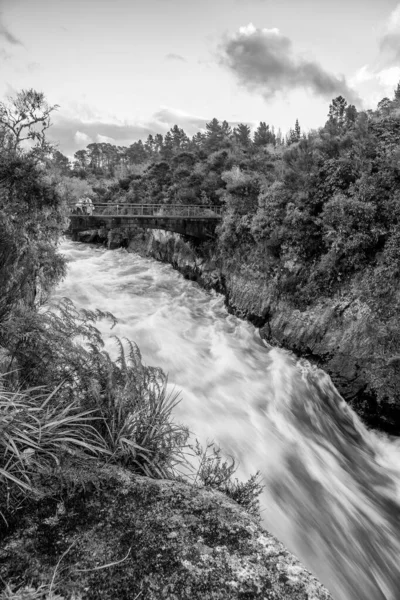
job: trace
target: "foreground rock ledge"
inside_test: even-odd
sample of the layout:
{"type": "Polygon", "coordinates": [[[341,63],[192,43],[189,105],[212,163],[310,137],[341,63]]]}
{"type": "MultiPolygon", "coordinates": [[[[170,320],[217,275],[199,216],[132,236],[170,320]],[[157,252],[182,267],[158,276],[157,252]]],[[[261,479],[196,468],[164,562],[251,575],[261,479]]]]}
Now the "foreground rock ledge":
{"type": "Polygon", "coordinates": [[[2,541],[0,552],[0,578],[14,589],[25,583],[35,587],[50,583],[55,573],[53,588],[65,599],[128,600],[184,599],[193,600],[253,599],[286,600],[331,600],[329,593],[273,536],[263,530],[249,514],[223,494],[207,488],[198,488],[178,481],[156,480],[130,474],[121,469],[107,467],[85,475],[80,474],[72,476],[60,495],[50,477],[47,484],[53,495],[31,506],[19,520],[18,525],[2,541]]]}

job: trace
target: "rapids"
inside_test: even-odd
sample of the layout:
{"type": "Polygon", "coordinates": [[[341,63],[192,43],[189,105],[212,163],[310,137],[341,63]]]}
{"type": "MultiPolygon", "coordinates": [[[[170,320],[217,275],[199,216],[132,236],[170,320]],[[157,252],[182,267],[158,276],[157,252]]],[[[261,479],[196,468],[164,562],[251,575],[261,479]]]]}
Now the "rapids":
{"type": "Polygon", "coordinates": [[[400,441],[368,430],[342,399],[325,373],[281,350],[265,347],[252,325],[228,314],[222,296],[206,292],[193,282],[188,282],[170,266],[121,250],[113,251],[65,240],[60,249],[69,261],[67,278],[57,288],[55,296],[68,296],[78,307],[108,310],[120,321],[112,331],[103,322],[98,325],[106,340],[106,349],[115,356],[116,348],[111,336],[127,337],[137,343],[146,364],[161,367],[169,376],[169,384],[180,390],[182,400],[175,410],[175,420],[188,426],[202,444],[214,439],[226,453],[240,460],[239,476],[243,479],[260,470],[265,486],[261,500],[263,522],[328,588],[336,600],[400,600],[400,441]]]}

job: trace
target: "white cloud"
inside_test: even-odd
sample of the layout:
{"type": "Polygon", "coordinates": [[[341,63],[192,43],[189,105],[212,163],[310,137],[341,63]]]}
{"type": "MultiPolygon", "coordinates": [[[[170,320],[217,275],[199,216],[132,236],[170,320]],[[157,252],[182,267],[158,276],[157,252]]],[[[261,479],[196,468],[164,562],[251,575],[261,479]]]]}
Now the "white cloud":
{"type": "Polygon", "coordinates": [[[349,84],[352,86],[369,81],[374,78],[374,74],[373,73],[370,69],[369,65],[365,65],[356,71],[356,72],[354,76],[349,79],[349,84]]]}
{"type": "Polygon", "coordinates": [[[381,85],[392,90],[396,86],[400,79],[400,67],[396,66],[392,66],[384,69],[377,73],[377,78],[381,85]]]}
{"type": "Polygon", "coordinates": [[[74,137],[75,142],[79,145],[86,145],[93,142],[92,138],[91,137],[84,133],[79,131],[76,131],[74,137]]]}
{"type": "Polygon", "coordinates": [[[381,64],[388,65],[395,65],[399,64],[400,58],[400,4],[392,11],[384,29],[383,33],[380,37],[379,41],[381,64]]]}
{"type": "Polygon", "coordinates": [[[252,22],[250,23],[246,26],[241,26],[239,29],[239,33],[242,35],[250,35],[256,32],[256,29],[252,22]]]}
{"type": "Polygon", "coordinates": [[[369,106],[375,107],[377,103],[385,97],[392,98],[394,91],[400,79],[400,2],[389,16],[384,25],[378,38],[379,52],[372,64],[363,65],[353,76],[350,80],[350,84],[357,88],[365,99],[369,106]]]}
{"type": "Polygon", "coordinates": [[[113,144],[115,143],[115,139],[111,137],[102,135],[101,134],[97,134],[96,139],[97,142],[100,143],[108,143],[113,144]]]}
{"type": "Polygon", "coordinates": [[[400,66],[391,66],[378,69],[374,68],[369,65],[363,65],[353,76],[349,81],[350,85],[358,89],[365,100],[367,107],[375,107],[379,101],[386,97],[392,98],[394,90],[400,80],[400,66]]]}
{"type": "Polygon", "coordinates": [[[393,32],[393,30],[397,30],[400,29],[400,4],[398,4],[391,14],[388,21],[387,28],[388,32],[393,32]]]}

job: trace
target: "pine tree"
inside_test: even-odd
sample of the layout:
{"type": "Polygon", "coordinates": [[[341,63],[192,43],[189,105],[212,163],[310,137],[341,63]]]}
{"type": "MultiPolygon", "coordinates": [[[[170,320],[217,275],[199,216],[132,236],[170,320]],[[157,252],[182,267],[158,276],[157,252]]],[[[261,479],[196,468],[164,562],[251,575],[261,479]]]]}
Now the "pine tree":
{"type": "Polygon", "coordinates": [[[253,140],[255,145],[261,147],[275,142],[275,137],[272,131],[270,131],[269,126],[264,122],[260,122],[260,123],[254,134],[253,140]]]}
{"type": "Polygon", "coordinates": [[[192,138],[191,143],[194,149],[198,150],[202,148],[204,143],[205,143],[206,138],[205,134],[201,133],[202,132],[197,132],[192,138]]]}
{"type": "Polygon", "coordinates": [[[150,157],[154,154],[155,148],[155,142],[154,138],[152,134],[149,134],[149,135],[144,145],[145,148],[147,152],[150,157]]]}
{"type": "Polygon", "coordinates": [[[158,153],[160,153],[162,149],[163,145],[163,138],[162,134],[156,134],[154,143],[155,145],[155,151],[158,153]]]}
{"type": "Polygon", "coordinates": [[[299,139],[295,130],[291,128],[290,129],[286,136],[286,143],[288,146],[299,141],[299,139]]]}
{"type": "Polygon", "coordinates": [[[163,146],[161,151],[161,155],[165,158],[170,158],[173,154],[174,146],[174,142],[173,137],[171,133],[171,131],[168,131],[164,138],[164,141],[163,146]]]}
{"type": "Polygon", "coordinates": [[[241,123],[234,129],[234,135],[236,142],[242,147],[247,148],[252,144],[251,135],[251,131],[249,126],[245,124],[241,123]]]}
{"type": "Polygon", "coordinates": [[[298,119],[296,119],[294,131],[294,136],[295,134],[296,141],[300,141],[301,137],[301,130],[298,119]]]}
{"type": "Polygon", "coordinates": [[[224,120],[221,125],[222,135],[221,143],[221,147],[228,148],[231,146],[231,142],[233,137],[233,132],[231,127],[228,122],[224,120]]]}
{"type": "Polygon", "coordinates": [[[394,91],[394,101],[400,103],[400,81],[394,91]]]}
{"type": "Polygon", "coordinates": [[[220,149],[222,145],[224,137],[224,132],[222,127],[217,118],[213,118],[210,122],[206,124],[206,149],[211,152],[216,151],[220,149]]]}
{"type": "Polygon", "coordinates": [[[147,158],[147,154],[142,141],[140,140],[130,145],[126,152],[128,159],[131,164],[139,164],[144,162],[147,158]]]}
{"type": "Polygon", "coordinates": [[[187,148],[189,141],[189,139],[184,130],[180,128],[176,125],[174,125],[174,127],[170,130],[173,142],[173,145],[176,150],[181,150],[187,148]]]}
{"type": "Polygon", "coordinates": [[[347,105],[347,101],[341,96],[336,97],[338,98],[333,99],[329,107],[328,119],[330,124],[338,126],[340,128],[342,128],[345,122],[345,118],[347,105]]]}
{"type": "Polygon", "coordinates": [[[88,155],[86,151],[87,150],[82,149],[74,153],[74,157],[76,165],[84,169],[87,167],[88,163],[88,155]]]}
{"type": "Polygon", "coordinates": [[[347,128],[349,128],[353,126],[356,121],[358,113],[357,108],[353,105],[348,105],[345,111],[345,124],[347,128]]]}

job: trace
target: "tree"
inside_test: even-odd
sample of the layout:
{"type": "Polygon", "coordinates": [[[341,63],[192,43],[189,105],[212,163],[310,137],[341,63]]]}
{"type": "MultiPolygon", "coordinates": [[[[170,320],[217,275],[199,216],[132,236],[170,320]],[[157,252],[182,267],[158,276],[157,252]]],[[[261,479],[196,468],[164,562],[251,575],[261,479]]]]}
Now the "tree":
{"type": "Polygon", "coordinates": [[[389,98],[385,97],[378,103],[377,108],[378,112],[383,115],[385,115],[389,114],[392,104],[392,103],[389,98]]]}
{"type": "Polygon", "coordinates": [[[187,148],[189,143],[189,139],[184,130],[180,128],[175,124],[174,127],[170,130],[172,138],[173,145],[175,150],[182,150],[187,148]]]}
{"type": "Polygon", "coordinates": [[[0,151],[0,321],[6,318],[16,306],[28,305],[32,306],[35,299],[37,278],[41,279],[41,287],[48,290],[48,286],[64,273],[63,260],[57,253],[57,242],[62,231],[67,225],[65,211],[61,198],[56,189],[56,183],[61,176],[57,172],[43,169],[44,159],[49,147],[45,139],[45,131],[48,126],[43,120],[47,104],[43,95],[32,90],[28,92],[20,92],[15,99],[9,99],[9,105],[0,104],[3,128],[8,132],[9,151],[0,151]],[[22,153],[19,144],[27,139],[36,140],[41,143],[22,153]],[[34,136],[30,126],[37,122],[41,123],[42,130],[34,136]],[[40,107],[43,112],[41,118],[38,111],[40,107]]]}
{"type": "Polygon", "coordinates": [[[328,120],[328,124],[336,128],[342,129],[345,123],[346,111],[347,106],[347,102],[344,97],[339,96],[333,100],[329,107],[328,120]]]}
{"type": "Polygon", "coordinates": [[[269,126],[264,122],[260,122],[259,126],[254,133],[254,144],[259,147],[266,146],[271,143],[275,145],[275,135],[270,131],[269,126]]]}
{"type": "Polygon", "coordinates": [[[139,141],[132,143],[126,151],[126,155],[131,165],[132,164],[139,164],[146,161],[147,157],[147,153],[142,141],[140,139],[139,141]]]}
{"type": "Polygon", "coordinates": [[[158,155],[161,151],[163,146],[163,138],[162,134],[156,134],[154,141],[155,150],[158,155]]]}
{"type": "Polygon", "coordinates": [[[192,138],[191,142],[193,147],[193,148],[198,150],[202,148],[206,139],[205,133],[197,132],[192,138]]]}
{"type": "Polygon", "coordinates": [[[88,164],[88,154],[86,150],[82,149],[74,153],[74,157],[76,165],[77,166],[85,170],[88,164]]]}
{"type": "Polygon", "coordinates": [[[245,124],[241,123],[234,129],[233,135],[236,141],[241,147],[247,148],[252,144],[251,135],[251,131],[249,126],[245,124]]]}
{"type": "Polygon", "coordinates": [[[214,118],[210,122],[206,124],[206,146],[207,150],[211,152],[219,150],[221,148],[221,144],[224,138],[224,133],[220,123],[219,123],[218,119],[214,118]]]}
{"type": "Polygon", "coordinates": [[[164,158],[168,159],[172,157],[174,148],[174,142],[173,137],[171,133],[171,131],[168,131],[164,138],[163,146],[161,152],[161,156],[164,158]]]}
{"type": "Polygon", "coordinates": [[[300,141],[301,137],[301,130],[298,119],[296,119],[295,125],[294,132],[296,139],[296,141],[300,141]]]}
{"type": "Polygon", "coordinates": [[[144,145],[145,148],[148,155],[151,156],[152,156],[155,150],[155,142],[154,138],[152,134],[149,134],[149,135],[144,145]]]}
{"type": "Polygon", "coordinates": [[[276,135],[276,144],[279,146],[283,146],[285,142],[282,133],[281,128],[278,128],[278,131],[276,135]]]}
{"type": "Polygon", "coordinates": [[[297,118],[296,120],[294,129],[290,128],[289,132],[286,136],[286,142],[288,146],[289,146],[294,143],[299,142],[301,138],[301,129],[297,118]]]}
{"type": "Polygon", "coordinates": [[[345,124],[346,128],[350,128],[353,127],[355,123],[357,118],[358,112],[355,106],[353,105],[348,105],[345,111],[345,124]]]}
{"type": "Polygon", "coordinates": [[[24,140],[29,140],[36,141],[38,146],[43,146],[45,142],[45,131],[51,126],[50,115],[59,105],[50,106],[47,102],[43,93],[30,89],[28,90],[23,90],[17,94],[15,98],[8,97],[8,103],[0,102],[0,122],[10,135],[12,147],[16,150],[24,140]]]}
{"type": "Polygon", "coordinates": [[[398,103],[400,103],[400,81],[394,91],[394,101],[398,103]]]}
{"type": "Polygon", "coordinates": [[[54,148],[51,158],[51,163],[59,170],[61,174],[68,174],[70,171],[70,162],[68,158],[59,151],[55,149],[54,148]]]}
{"type": "Polygon", "coordinates": [[[231,142],[232,136],[233,134],[232,129],[228,122],[224,120],[221,125],[222,135],[221,145],[224,147],[229,147],[231,142]]]}

